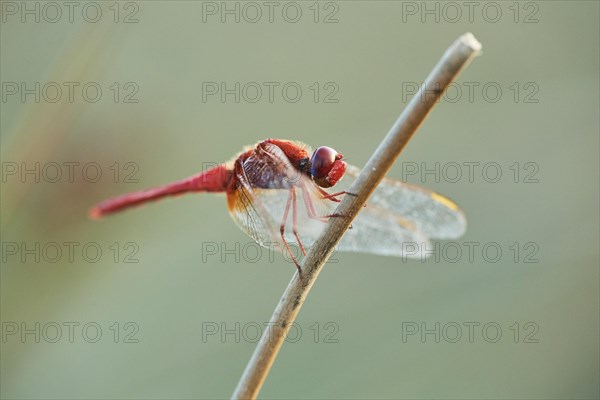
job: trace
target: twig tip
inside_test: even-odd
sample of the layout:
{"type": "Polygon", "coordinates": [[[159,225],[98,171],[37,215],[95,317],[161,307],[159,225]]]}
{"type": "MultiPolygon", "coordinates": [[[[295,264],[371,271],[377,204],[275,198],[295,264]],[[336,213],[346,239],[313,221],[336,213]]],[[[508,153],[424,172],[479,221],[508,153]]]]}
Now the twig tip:
{"type": "Polygon", "coordinates": [[[482,51],[481,50],[482,46],[481,44],[475,37],[471,32],[466,32],[468,33],[463,34],[458,40],[475,51],[476,52],[482,51]]]}

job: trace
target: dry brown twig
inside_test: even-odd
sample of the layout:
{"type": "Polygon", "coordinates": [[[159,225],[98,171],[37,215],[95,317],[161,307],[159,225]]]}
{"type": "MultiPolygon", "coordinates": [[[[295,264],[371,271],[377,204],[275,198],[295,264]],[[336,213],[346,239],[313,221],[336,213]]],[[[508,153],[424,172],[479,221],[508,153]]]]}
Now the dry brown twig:
{"type": "Polygon", "coordinates": [[[410,139],[442,95],[447,87],[457,76],[460,72],[481,50],[481,45],[470,32],[460,37],[448,48],[426,80],[420,91],[414,96],[378,147],[349,190],[358,196],[345,196],[335,212],[348,218],[332,218],[321,236],[304,259],[302,265],[303,279],[299,280],[296,273],[285,290],[270,320],[270,329],[265,330],[232,396],[233,399],[255,399],[284,341],[287,330],[294,321],[317,277],[351,223],[385,175],[410,139]]]}

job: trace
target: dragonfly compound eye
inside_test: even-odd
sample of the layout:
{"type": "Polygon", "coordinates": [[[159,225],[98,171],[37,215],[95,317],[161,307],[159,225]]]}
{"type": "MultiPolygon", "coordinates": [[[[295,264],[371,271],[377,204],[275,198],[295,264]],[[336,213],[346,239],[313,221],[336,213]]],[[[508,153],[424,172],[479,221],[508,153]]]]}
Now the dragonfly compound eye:
{"type": "Polygon", "coordinates": [[[346,168],[346,163],[342,160],[343,156],[330,147],[323,146],[316,149],[311,158],[311,174],[314,180],[319,186],[327,188],[336,184],[339,179],[343,176],[346,168]]]}

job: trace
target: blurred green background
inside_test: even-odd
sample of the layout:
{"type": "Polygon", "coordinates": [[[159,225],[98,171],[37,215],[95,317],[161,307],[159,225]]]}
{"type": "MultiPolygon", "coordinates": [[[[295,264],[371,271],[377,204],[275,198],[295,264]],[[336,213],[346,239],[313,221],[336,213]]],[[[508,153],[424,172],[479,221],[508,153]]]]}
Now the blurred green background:
{"type": "Polygon", "coordinates": [[[599,398],[599,3],[594,1],[476,2],[471,14],[464,3],[365,1],[274,3],[271,23],[267,4],[230,2],[156,1],[76,3],[72,11],[60,1],[54,5],[2,1],[1,38],[2,256],[1,279],[1,397],[6,398],[227,398],[231,394],[255,346],[256,326],[266,322],[295,269],[278,254],[262,253],[254,263],[256,249],[229,217],[223,195],[191,195],[158,203],[97,222],[87,219],[88,207],[107,197],[187,177],[210,163],[226,161],[247,145],[268,137],[296,139],[314,146],[331,145],[357,166],[363,165],[410,98],[407,89],[425,78],[449,43],[469,30],[483,43],[483,55],[474,61],[415,136],[389,175],[423,185],[453,198],[464,210],[469,223],[467,235],[425,262],[339,252],[324,270],[300,314],[297,324],[302,331],[295,343],[285,343],[260,395],[265,398],[599,398]],[[206,87],[223,82],[231,89],[240,81],[240,98],[207,94],[206,87]],[[302,89],[298,102],[292,89],[283,96],[284,84],[302,89]],[[440,176],[419,174],[440,164],[440,176]],[[264,82],[276,82],[271,102],[264,82]],[[254,87],[253,81],[264,89],[256,103],[254,87]],[[454,166],[462,166],[462,177],[455,182],[454,166]],[[471,180],[466,163],[478,163],[471,180]],[[222,251],[212,255],[206,246],[214,243],[222,251]],[[472,241],[476,247],[471,258],[466,249],[472,241]],[[222,14],[224,7],[240,14],[222,14]]]}

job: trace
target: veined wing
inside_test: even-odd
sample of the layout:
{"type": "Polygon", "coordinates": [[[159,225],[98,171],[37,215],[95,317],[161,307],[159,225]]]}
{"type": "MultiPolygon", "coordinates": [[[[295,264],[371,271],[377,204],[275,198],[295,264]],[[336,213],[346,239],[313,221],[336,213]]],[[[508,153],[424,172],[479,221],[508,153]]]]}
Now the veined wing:
{"type": "MultiPolygon", "coordinates": [[[[247,234],[260,244],[266,247],[276,242],[281,244],[280,228],[283,223],[287,243],[297,243],[294,227],[305,249],[310,247],[322,233],[326,223],[313,216],[326,216],[333,213],[338,204],[328,199],[323,199],[315,183],[307,176],[298,172],[279,148],[271,145],[264,154],[258,153],[252,155],[241,165],[235,167],[239,186],[230,195],[230,210],[234,219],[247,234]],[[292,189],[296,191],[296,223],[294,223],[294,206],[289,193],[292,189]],[[284,222],[286,208],[288,215],[284,222]]],[[[460,237],[467,227],[464,215],[453,202],[436,193],[419,187],[385,178],[368,201],[367,205],[353,222],[353,228],[346,232],[339,245],[338,250],[393,256],[420,257],[429,245],[429,238],[447,239],[460,237]]],[[[347,190],[358,174],[358,168],[349,165],[343,180],[335,187],[334,191],[347,190]]]]}
{"type": "MultiPolygon", "coordinates": [[[[382,255],[418,258],[428,255],[426,250],[431,248],[428,239],[451,239],[460,237],[466,231],[466,220],[462,212],[455,203],[441,195],[423,188],[390,179],[385,178],[367,201],[366,206],[353,222],[353,229],[347,231],[339,245],[339,250],[370,253],[382,255]]],[[[348,164],[344,178],[335,188],[339,190],[348,190],[361,170],[348,164]]]]}
{"type": "Polygon", "coordinates": [[[236,187],[229,193],[227,198],[229,211],[232,218],[240,228],[245,233],[260,245],[266,247],[270,247],[271,243],[278,240],[273,229],[272,222],[261,208],[257,202],[255,193],[249,185],[247,178],[239,174],[235,177],[237,178],[236,187]]]}

